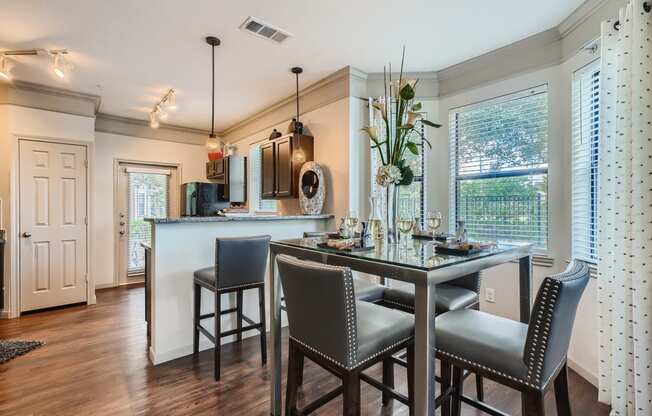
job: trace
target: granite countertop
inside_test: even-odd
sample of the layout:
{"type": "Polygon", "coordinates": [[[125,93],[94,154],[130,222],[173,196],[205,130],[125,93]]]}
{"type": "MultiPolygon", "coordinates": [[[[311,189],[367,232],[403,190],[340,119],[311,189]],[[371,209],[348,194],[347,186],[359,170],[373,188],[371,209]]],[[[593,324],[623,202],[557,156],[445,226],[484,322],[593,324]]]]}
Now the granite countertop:
{"type": "Polygon", "coordinates": [[[195,217],[181,217],[159,218],[146,218],[145,221],[155,224],[185,223],[204,222],[221,222],[244,221],[276,221],[299,220],[326,220],[334,218],[334,216],[330,214],[323,214],[321,215],[255,215],[225,216],[195,217]]]}

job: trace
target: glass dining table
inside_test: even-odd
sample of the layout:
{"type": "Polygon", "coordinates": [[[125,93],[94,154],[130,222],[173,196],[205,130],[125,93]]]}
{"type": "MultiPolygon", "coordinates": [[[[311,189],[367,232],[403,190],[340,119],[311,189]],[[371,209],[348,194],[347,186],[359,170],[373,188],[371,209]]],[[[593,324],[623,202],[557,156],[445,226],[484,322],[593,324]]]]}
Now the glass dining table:
{"type": "Polygon", "coordinates": [[[331,265],[345,266],[357,271],[413,284],[415,288],[415,330],[414,415],[435,415],[435,320],[434,297],[437,284],[509,262],[519,262],[519,286],[520,320],[525,323],[529,322],[531,301],[532,277],[531,244],[498,244],[477,253],[462,256],[437,253],[433,241],[415,239],[406,247],[381,242],[369,250],[349,252],[319,246],[325,240],[318,238],[306,238],[272,241],[270,245],[270,285],[271,363],[271,415],[281,416],[281,370],[282,366],[281,341],[281,287],[276,265],[276,255],[283,254],[331,265]]]}

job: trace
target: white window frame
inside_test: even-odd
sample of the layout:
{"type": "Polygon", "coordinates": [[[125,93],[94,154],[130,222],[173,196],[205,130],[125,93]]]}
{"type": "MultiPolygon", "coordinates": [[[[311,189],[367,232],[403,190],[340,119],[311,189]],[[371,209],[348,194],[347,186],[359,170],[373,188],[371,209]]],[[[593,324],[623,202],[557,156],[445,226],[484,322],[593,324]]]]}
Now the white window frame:
{"type": "Polygon", "coordinates": [[[573,73],[572,88],[571,139],[572,150],[571,155],[571,257],[586,261],[593,264],[597,264],[598,254],[597,222],[598,218],[598,165],[600,134],[599,120],[600,104],[599,84],[600,80],[600,60],[596,59],[573,73]]]}
{"type": "MultiPolygon", "coordinates": [[[[486,103],[490,103],[494,104],[503,101],[509,101],[545,91],[548,99],[548,110],[546,128],[549,136],[550,132],[550,120],[551,116],[550,109],[550,86],[546,83],[541,83],[529,88],[515,90],[483,99],[478,101],[453,107],[449,109],[449,122],[451,116],[466,107],[478,106],[486,103]]],[[[449,190],[449,225],[451,232],[455,232],[458,219],[458,208],[457,204],[458,194],[458,181],[459,179],[457,167],[457,136],[453,141],[453,137],[455,129],[449,123],[449,161],[450,167],[449,190]]],[[[538,258],[542,259],[547,258],[550,247],[551,221],[550,220],[550,204],[546,203],[546,215],[545,245],[542,247],[535,247],[534,252],[538,258]]],[[[536,168],[532,170],[546,175],[548,180],[548,188],[546,192],[546,198],[550,198],[550,156],[549,152],[550,148],[550,139],[549,137],[547,142],[548,150],[546,155],[547,167],[543,169],[536,168]]]]}

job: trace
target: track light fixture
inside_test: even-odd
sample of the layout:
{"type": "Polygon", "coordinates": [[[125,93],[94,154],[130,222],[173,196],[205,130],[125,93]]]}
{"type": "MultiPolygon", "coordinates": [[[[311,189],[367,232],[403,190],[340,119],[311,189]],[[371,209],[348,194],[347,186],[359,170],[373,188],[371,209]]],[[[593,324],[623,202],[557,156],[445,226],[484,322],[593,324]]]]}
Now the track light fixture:
{"type": "Polygon", "coordinates": [[[7,56],[37,56],[40,54],[46,54],[52,56],[52,63],[51,68],[56,77],[64,79],[73,67],[71,63],[65,58],[69,51],[65,49],[52,50],[48,50],[40,48],[35,49],[13,50],[4,51],[0,53],[0,78],[8,80],[12,78],[10,74],[12,66],[7,56]]]}
{"type": "Polygon", "coordinates": [[[59,50],[57,51],[50,51],[50,53],[53,57],[52,71],[53,71],[55,75],[62,79],[66,77],[67,73],[72,69],[72,65],[68,61],[66,58],[67,50],[59,50]]]}
{"type": "Polygon", "coordinates": [[[0,54],[0,79],[9,80],[11,80],[12,76],[11,75],[11,70],[13,66],[12,64],[9,60],[4,54],[0,54]]]}
{"type": "Polygon", "coordinates": [[[176,110],[177,106],[176,102],[175,89],[170,89],[161,99],[154,107],[150,113],[150,128],[158,128],[160,125],[159,120],[166,120],[168,117],[168,111],[172,111],[176,110]]]}

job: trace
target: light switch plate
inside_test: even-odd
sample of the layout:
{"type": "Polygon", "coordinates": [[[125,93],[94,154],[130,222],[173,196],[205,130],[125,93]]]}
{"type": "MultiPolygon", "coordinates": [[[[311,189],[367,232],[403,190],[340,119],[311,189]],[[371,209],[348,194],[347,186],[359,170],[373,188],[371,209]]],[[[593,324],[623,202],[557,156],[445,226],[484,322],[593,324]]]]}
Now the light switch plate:
{"type": "Polygon", "coordinates": [[[495,303],[495,289],[493,288],[486,288],[485,291],[485,297],[486,301],[491,303],[495,303]]]}

